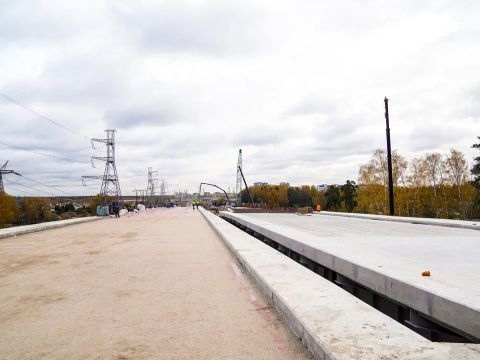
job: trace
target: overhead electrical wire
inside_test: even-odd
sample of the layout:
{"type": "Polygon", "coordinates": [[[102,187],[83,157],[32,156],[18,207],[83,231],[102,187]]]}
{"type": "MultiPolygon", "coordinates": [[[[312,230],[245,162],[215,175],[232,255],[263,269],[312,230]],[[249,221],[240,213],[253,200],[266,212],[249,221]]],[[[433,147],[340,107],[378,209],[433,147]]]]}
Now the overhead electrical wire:
{"type": "Polygon", "coordinates": [[[39,185],[50,188],[54,189],[68,195],[69,196],[79,196],[81,195],[71,194],[73,193],[68,193],[54,186],[45,184],[36,180],[31,178],[24,175],[21,175],[21,177],[33,182],[39,185]]]}
{"type": "Polygon", "coordinates": [[[55,196],[61,196],[44,190],[38,189],[37,187],[29,186],[19,182],[21,179],[25,179],[32,182],[44,187],[46,187],[50,189],[54,189],[69,196],[73,196],[80,197],[80,195],[75,194],[66,192],[54,186],[46,184],[43,183],[31,178],[24,175],[20,175],[17,179],[16,181],[12,182],[13,181],[8,181],[9,184],[14,185],[18,185],[24,187],[29,188],[55,196]]]}
{"type": "MultiPolygon", "coordinates": [[[[40,113],[17,100],[1,92],[0,91],[0,96],[6,100],[41,118],[42,119],[52,124],[78,136],[90,142],[91,140],[90,138],[73,129],[62,124],[40,113]]],[[[0,141],[0,144],[13,148],[20,150],[30,152],[39,155],[56,159],[66,161],[84,164],[90,164],[87,162],[83,162],[72,159],[36,151],[30,150],[18,145],[17,145],[2,141],[0,141]]],[[[52,188],[67,194],[67,193],[53,186],[44,184],[28,177],[21,176],[40,185],[52,188]]],[[[72,196],[71,193],[67,195],[72,196]]],[[[17,184],[23,186],[25,185],[19,184],[17,184]]],[[[80,196],[78,195],[73,195],[74,196],[80,196]]],[[[92,189],[94,188],[88,187],[92,189]]]]}
{"type": "Polygon", "coordinates": [[[65,161],[83,164],[89,164],[88,162],[84,162],[75,160],[73,159],[61,157],[54,155],[44,153],[27,149],[23,147],[16,145],[0,140],[0,144],[13,148],[24,151],[29,152],[34,154],[52,158],[60,160],[65,161]]]}
{"type": "Polygon", "coordinates": [[[9,181],[6,182],[10,184],[10,186],[15,186],[13,187],[20,186],[28,189],[32,189],[37,191],[40,192],[50,195],[54,197],[57,197],[58,195],[47,191],[35,188],[31,186],[28,186],[21,183],[15,182],[13,183],[9,181]]]}
{"type": "Polygon", "coordinates": [[[0,96],[7,100],[8,101],[16,105],[21,107],[26,110],[58,127],[59,127],[76,135],[89,141],[91,139],[77,131],[66,126],[32,109],[26,105],[5,94],[1,92],[0,91],[0,96]]]}
{"type": "Polygon", "coordinates": [[[17,186],[20,185],[13,182],[9,181],[6,179],[4,179],[7,185],[8,184],[10,189],[10,187],[13,188],[15,190],[31,196],[35,196],[37,195],[31,192],[26,191],[22,189],[18,189],[17,186]]]}

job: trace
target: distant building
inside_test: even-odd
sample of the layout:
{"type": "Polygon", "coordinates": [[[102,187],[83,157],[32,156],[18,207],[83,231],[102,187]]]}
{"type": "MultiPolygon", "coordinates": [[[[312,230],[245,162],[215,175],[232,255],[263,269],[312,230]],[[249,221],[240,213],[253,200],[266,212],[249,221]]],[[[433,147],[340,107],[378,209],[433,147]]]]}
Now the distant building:
{"type": "Polygon", "coordinates": [[[317,185],[317,191],[326,191],[328,187],[328,185],[326,184],[319,184],[321,185],[317,185]]]}
{"type": "Polygon", "coordinates": [[[254,185],[255,186],[253,187],[264,186],[270,185],[266,182],[255,182],[254,185]]]}
{"type": "Polygon", "coordinates": [[[280,182],[280,186],[285,186],[290,187],[290,186],[289,182],[280,182]]]}

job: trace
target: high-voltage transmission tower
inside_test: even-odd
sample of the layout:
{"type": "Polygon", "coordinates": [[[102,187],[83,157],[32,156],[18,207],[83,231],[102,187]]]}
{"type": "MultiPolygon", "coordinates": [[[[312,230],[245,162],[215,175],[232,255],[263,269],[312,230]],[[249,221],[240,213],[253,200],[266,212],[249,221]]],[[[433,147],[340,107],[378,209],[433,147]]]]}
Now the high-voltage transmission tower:
{"type": "Polygon", "coordinates": [[[160,194],[162,195],[166,195],[167,187],[168,187],[166,181],[163,179],[162,179],[160,187],[160,194]]]}
{"type": "Polygon", "coordinates": [[[236,189],[236,200],[237,206],[240,206],[241,202],[242,182],[242,176],[241,172],[242,166],[242,151],[240,148],[239,152],[237,164],[237,170],[236,189]]]}
{"type": "Polygon", "coordinates": [[[106,134],[106,139],[92,139],[91,141],[93,149],[97,149],[94,143],[103,143],[106,147],[106,157],[100,157],[92,156],[92,165],[94,168],[94,160],[105,161],[105,167],[103,176],[99,175],[97,176],[82,176],[82,181],[85,186],[84,179],[102,179],[100,194],[102,196],[113,196],[118,202],[120,199],[121,193],[115,161],[115,134],[116,130],[105,130],[106,134]]]}
{"type": "Polygon", "coordinates": [[[8,170],[6,169],[8,162],[7,160],[0,169],[0,194],[2,194],[4,193],[3,176],[4,175],[10,174],[14,174],[20,176],[22,176],[21,175],[13,170],[8,170]]]}
{"type": "Polygon", "coordinates": [[[148,167],[148,180],[146,193],[147,193],[148,202],[152,205],[153,205],[155,193],[155,186],[158,182],[158,179],[155,177],[158,172],[159,171],[152,171],[152,167],[148,167]]]}

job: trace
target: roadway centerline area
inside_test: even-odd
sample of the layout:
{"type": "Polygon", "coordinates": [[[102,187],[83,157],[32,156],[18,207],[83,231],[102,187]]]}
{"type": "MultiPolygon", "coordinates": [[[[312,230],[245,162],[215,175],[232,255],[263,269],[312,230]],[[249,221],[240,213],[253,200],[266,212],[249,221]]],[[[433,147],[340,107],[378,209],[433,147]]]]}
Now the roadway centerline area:
{"type": "Polygon", "coordinates": [[[199,212],[188,208],[165,209],[161,208],[117,219],[110,219],[39,232],[0,240],[0,359],[260,359],[311,359],[310,354],[281,320],[254,284],[236,263],[236,260],[199,212]]]}

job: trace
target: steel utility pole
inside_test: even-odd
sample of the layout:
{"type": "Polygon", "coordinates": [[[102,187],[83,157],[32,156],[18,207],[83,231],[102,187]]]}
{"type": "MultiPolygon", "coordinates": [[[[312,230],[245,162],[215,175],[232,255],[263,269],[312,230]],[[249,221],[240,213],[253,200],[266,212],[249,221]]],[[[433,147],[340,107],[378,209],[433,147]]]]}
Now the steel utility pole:
{"type": "Polygon", "coordinates": [[[240,171],[242,167],[242,151],[240,148],[239,151],[237,165],[237,169],[236,188],[236,206],[241,206],[241,201],[242,183],[242,177],[240,173],[240,171]]]}
{"type": "Polygon", "coordinates": [[[394,200],[393,177],[392,160],[391,151],[390,130],[389,123],[389,119],[388,100],[386,96],[384,100],[385,106],[386,132],[387,144],[387,152],[388,174],[389,198],[389,205],[390,215],[393,216],[394,214],[394,200]]]}
{"type": "Polygon", "coordinates": [[[22,176],[21,175],[13,170],[7,170],[6,168],[8,163],[8,159],[1,168],[0,166],[0,194],[2,194],[4,193],[3,176],[4,175],[10,174],[14,174],[20,176],[22,176]]]}

